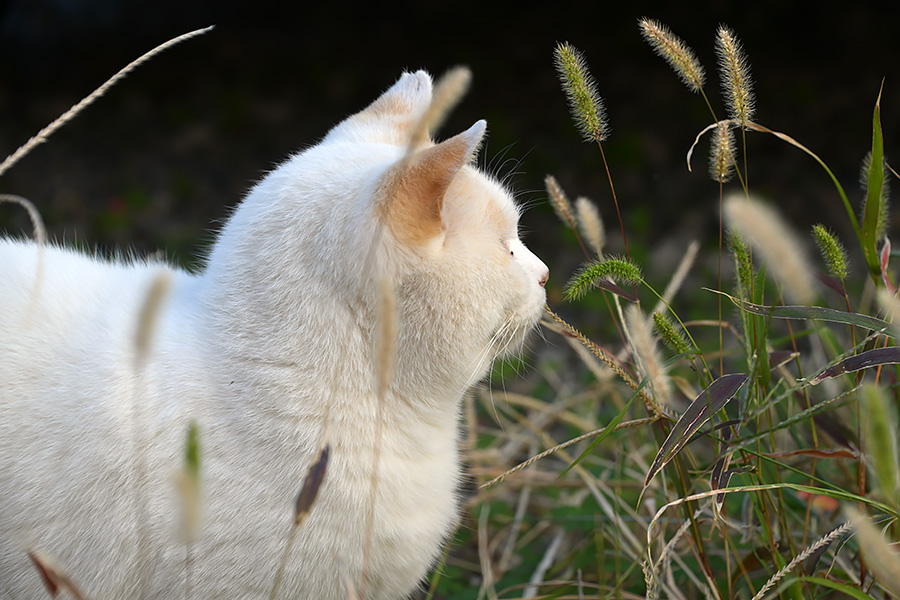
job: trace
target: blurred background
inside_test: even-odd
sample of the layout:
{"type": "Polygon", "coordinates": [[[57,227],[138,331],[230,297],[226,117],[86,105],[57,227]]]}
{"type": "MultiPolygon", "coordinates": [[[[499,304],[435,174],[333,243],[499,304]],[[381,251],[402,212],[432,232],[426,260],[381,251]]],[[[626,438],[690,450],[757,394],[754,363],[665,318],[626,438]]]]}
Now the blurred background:
{"type": "MultiPolygon", "coordinates": [[[[585,54],[607,108],[612,134],[605,146],[632,250],[650,276],[669,273],[691,237],[714,244],[718,215],[718,186],[706,176],[706,140],[695,153],[693,174],[686,171],[684,156],[695,135],[712,120],[700,97],[690,92],[640,38],[636,20],[644,15],[665,23],[694,49],[707,69],[707,92],[723,116],[714,51],[714,33],[720,22],[732,26],[748,54],[755,85],[758,122],[790,134],[821,155],[856,199],[859,164],[870,145],[872,109],[884,76],[883,119],[887,157],[900,141],[900,84],[891,76],[897,69],[896,16],[856,3],[810,10],[808,3],[696,1],[689,8],[605,2],[389,4],[237,2],[227,1],[9,0],[0,6],[0,154],[7,154],[141,53],[178,34],[214,23],[214,31],[169,50],[135,72],[0,179],[0,191],[23,195],[38,205],[54,237],[107,251],[125,248],[143,254],[161,251],[180,264],[199,269],[203,249],[220,223],[255,181],[294,151],[315,143],[335,122],[367,105],[405,69],[426,68],[436,75],[455,64],[470,65],[474,74],[472,90],[439,134],[447,137],[482,117],[488,120],[490,137],[481,159],[500,177],[509,175],[519,198],[530,207],[523,220],[526,240],[551,267],[551,300],[583,256],[552,215],[542,186],[545,174],[554,173],[571,198],[585,194],[601,206],[613,252],[622,247],[609,187],[598,149],[580,141],[553,69],[552,56],[556,42],[568,41],[585,54]]],[[[767,136],[753,134],[748,138],[751,187],[780,206],[801,231],[821,220],[852,242],[841,203],[826,175],[804,154],[767,136]]],[[[0,228],[15,234],[31,230],[20,208],[0,206],[0,228]]]]}

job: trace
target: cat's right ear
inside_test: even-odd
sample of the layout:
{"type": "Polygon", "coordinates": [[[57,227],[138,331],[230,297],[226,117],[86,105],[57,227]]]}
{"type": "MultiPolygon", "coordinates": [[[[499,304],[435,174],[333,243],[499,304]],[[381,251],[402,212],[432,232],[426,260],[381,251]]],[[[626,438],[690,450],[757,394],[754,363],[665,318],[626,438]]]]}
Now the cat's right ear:
{"type": "Polygon", "coordinates": [[[475,155],[485,133],[486,123],[482,119],[464,132],[433,146],[409,154],[385,174],[376,198],[376,209],[381,220],[397,238],[411,245],[421,245],[439,236],[443,231],[442,214],[444,197],[457,174],[475,155]]]}

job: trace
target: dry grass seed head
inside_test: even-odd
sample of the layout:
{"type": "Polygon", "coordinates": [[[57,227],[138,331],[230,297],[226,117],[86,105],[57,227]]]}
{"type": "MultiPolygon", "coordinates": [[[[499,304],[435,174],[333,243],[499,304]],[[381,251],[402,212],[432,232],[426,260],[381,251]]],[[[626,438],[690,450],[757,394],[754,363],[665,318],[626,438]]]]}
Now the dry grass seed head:
{"type": "Polygon", "coordinates": [[[172,284],[170,272],[166,270],[160,270],[154,277],[145,295],[139,314],[135,338],[136,361],[139,365],[144,363],[151,349],[154,333],[164,301],[170,290],[172,284]]]}
{"type": "Polygon", "coordinates": [[[724,183],[733,178],[736,154],[735,154],[736,144],[730,121],[720,121],[714,130],[712,138],[709,168],[710,175],[715,182],[724,183]]]}
{"type": "Polygon", "coordinates": [[[389,280],[386,276],[379,281],[379,297],[376,342],[375,348],[376,354],[376,372],[377,394],[382,399],[392,379],[396,353],[397,327],[397,308],[395,292],[389,280]]]}
{"type": "Polygon", "coordinates": [[[802,246],[793,232],[773,209],[759,201],[738,194],[726,198],[724,204],[724,215],[731,228],[735,229],[742,239],[747,240],[757,248],[768,266],[769,270],[782,287],[785,293],[792,302],[807,304],[812,303],[817,295],[812,275],[812,269],[807,260],[802,246]]]}
{"type": "Polygon", "coordinates": [[[610,132],[603,102],[597,91],[596,82],[589,72],[586,61],[581,53],[568,43],[558,44],[555,53],[555,64],[564,90],[567,96],[572,114],[578,128],[586,141],[598,143],[607,139],[610,132]]]}
{"type": "Polygon", "coordinates": [[[895,598],[900,598],[900,556],[887,542],[883,536],[868,517],[856,509],[853,505],[847,504],[844,509],[855,531],[868,568],[877,582],[895,598]]]}
{"type": "Polygon", "coordinates": [[[725,26],[720,26],[716,35],[716,52],[719,60],[720,76],[730,117],[740,123],[742,127],[754,117],[754,99],[748,62],[739,41],[731,29],[725,26]]]}
{"type": "Polygon", "coordinates": [[[653,389],[658,402],[663,405],[667,405],[670,394],[669,379],[664,367],[648,320],[636,304],[632,304],[627,307],[625,315],[628,336],[631,342],[635,358],[644,377],[648,378],[653,389]]]}
{"type": "Polygon", "coordinates": [[[586,197],[580,197],[576,199],[575,206],[578,224],[583,236],[599,260],[603,260],[603,248],[605,245],[605,233],[602,218],[595,204],[586,197]]]}
{"type": "Polygon", "coordinates": [[[641,34],[659,56],[663,58],[673,69],[688,88],[694,92],[700,92],[705,83],[705,72],[703,68],[692,49],[676,36],[664,25],[653,19],[641,18],[639,22],[641,34]]]}
{"type": "Polygon", "coordinates": [[[545,186],[551,201],[551,205],[556,213],[559,219],[571,228],[575,230],[576,224],[571,204],[558,182],[551,174],[545,177],[545,186]]]}

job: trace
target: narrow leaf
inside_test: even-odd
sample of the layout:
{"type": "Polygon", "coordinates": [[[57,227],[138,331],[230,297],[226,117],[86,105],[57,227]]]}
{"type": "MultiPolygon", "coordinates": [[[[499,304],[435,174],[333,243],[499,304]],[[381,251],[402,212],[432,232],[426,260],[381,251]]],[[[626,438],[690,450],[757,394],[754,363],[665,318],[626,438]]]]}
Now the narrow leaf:
{"type": "Polygon", "coordinates": [[[889,323],[881,319],[862,314],[843,311],[825,307],[788,305],[789,306],[769,306],[743,302],[739,299],[721,292],[716,292],[726,296],[738,307],[749,313],[781,319],[810,320],[817,320],[855,325],[876,331],[882,331],[890,327],[889,323]]]}
{"type": "Polygon", "coordinates": [[[714,413],[723,408],[740,389],[749,378],[747,374],[728,374],[719,378],[699,394],[678,420],[660,449],[648,473],[644,484],[645,488],[664,465],[676,455],[684,446],[690,438],[710,417],[714,413]]]}
{"type": "Polygon", "coordinates": [[[837,591],[857,600],[876,600],[871,596],[861,591],[859,588],[822,577],[815,577],[810,576],[806,577],[801,577],[800,581],[814,584],[822,587],[826,587],[837,591]]]}
{"type": "MultiPolygon", "coordinates": [[[[881,92],[880,90],[873,113],[873,135],[871,157],[867,186],[867,192],[862,223],[862,242],[864,253],[868,256],[876,252],[876,245],[879,234],[879,219],[882,212],[881,206],[882,202],[882,191],[884,183],[884,166],[883,139],[880,118],[880,108],[881,92]]],[[[880,273],[873,273],[874,278],[880,273]]]]}
{"type": "Polygon", "coordinates": [[[607,425],[602,433],[596,437],[586,449],[556,478],[560,479],[586,457],[589,453],[612,433],[628,412],[632,403],[638,396],[640,391],[646,384],[647,380],[645,379],[622,409],[607,425]]]}
{"type": "Polygon", "coordinates": [[[849,357],[834,365],[833,365],[814,377],[809,383],[815,385],[826,379],[835,377],[850,372],[854,372],[868,368],[891,364],[900,364],[900,347],[894,346],[878,348],[860,353],[849,357]]]}

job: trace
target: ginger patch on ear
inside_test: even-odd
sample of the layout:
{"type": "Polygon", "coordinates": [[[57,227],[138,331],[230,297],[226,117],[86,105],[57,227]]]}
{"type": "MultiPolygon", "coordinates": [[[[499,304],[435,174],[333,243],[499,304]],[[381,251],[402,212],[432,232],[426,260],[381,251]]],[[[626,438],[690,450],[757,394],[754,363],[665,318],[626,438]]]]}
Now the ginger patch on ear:
{"type": "Polygon", "coordinates": [[[378,208],[382,220],[398,238],[409,244],[421,245],[439,235],[442,230],[441,214],[445,195],[457,174],[468,161],[480,143],[485,131],[485,121],[479,121],[468,130],[432,147],[416,151],[404,158],[386,174],[382,187],[383,196],[378,208]]]}

